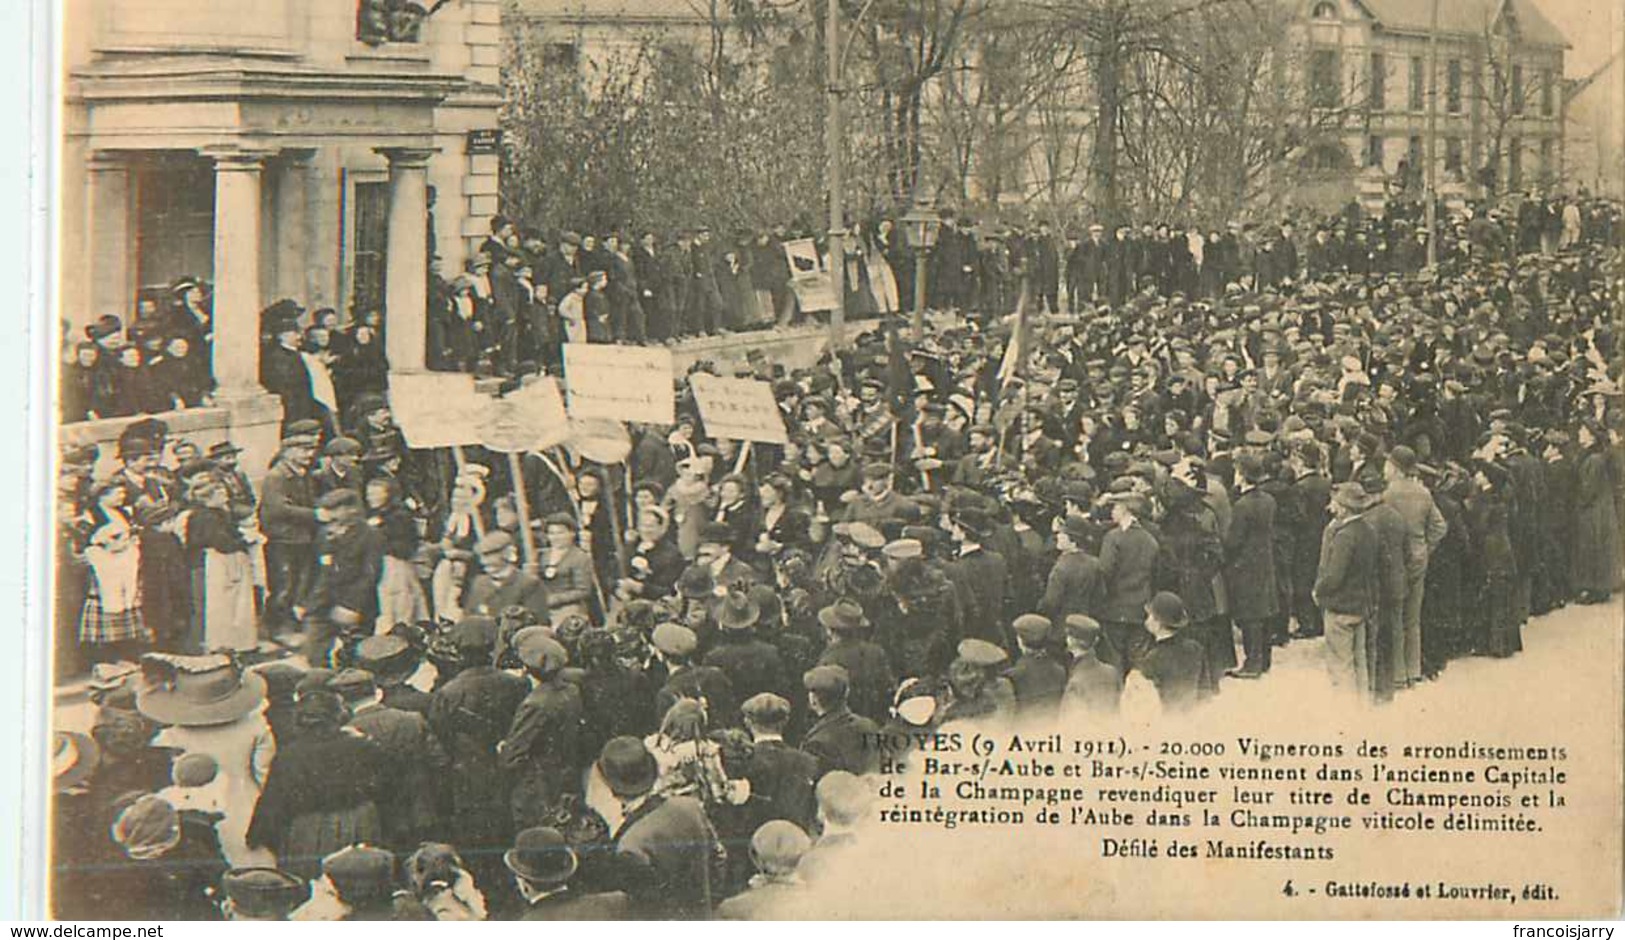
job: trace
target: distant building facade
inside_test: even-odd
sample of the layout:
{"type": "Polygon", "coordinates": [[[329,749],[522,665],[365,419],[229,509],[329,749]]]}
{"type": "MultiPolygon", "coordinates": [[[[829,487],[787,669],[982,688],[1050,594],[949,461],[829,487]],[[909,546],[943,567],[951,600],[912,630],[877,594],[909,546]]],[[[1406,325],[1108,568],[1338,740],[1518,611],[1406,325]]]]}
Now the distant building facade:
{"type": "Polygon", "coordinates": [[[1529,0],[1439,0],[1434,79],[1430,81],[1430,49],[1434,4],[1425,0],[1303,0],[1295,32],[1311,107],[1342,110],[1338,129],[1311,145],[1305,159],[1327,175],[1368,178],[1378,172],[1419,192],[1424,178],[1430,96],[1436,109],[1435,169],[1441,189],[1459,187],[1473,197],[1554,186],[1562,175],[1562,78],[1567,39],[1529,0]]]}

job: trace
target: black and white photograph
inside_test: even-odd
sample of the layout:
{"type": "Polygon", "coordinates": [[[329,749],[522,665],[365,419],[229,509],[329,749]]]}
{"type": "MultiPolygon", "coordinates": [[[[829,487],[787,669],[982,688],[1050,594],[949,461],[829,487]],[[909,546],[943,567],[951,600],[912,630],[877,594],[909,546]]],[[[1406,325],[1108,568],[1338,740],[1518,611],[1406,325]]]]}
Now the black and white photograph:
{"type": "Polygon", "coordinates": [[[55,400],[36,502],[50,505],[38,643],[48,649],[44,916],[62,921],[1038,920],[1579,920],[1620,918],[1625,699],[1625,6],[1606,0],[55,0],[52,281],[39,316],[55,400]]]}

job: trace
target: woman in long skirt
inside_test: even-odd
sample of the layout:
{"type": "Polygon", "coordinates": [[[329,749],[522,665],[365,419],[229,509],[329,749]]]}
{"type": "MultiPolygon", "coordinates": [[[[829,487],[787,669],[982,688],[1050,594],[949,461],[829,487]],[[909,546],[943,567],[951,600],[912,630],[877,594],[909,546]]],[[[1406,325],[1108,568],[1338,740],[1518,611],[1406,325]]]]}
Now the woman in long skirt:
{"type": "Polygon", "coordinates": [[[320,876],[322,858],[347,846],[361,843],[378,844],[384,837],[376,804],[383,784],[381,754],[373,742],[341,731],[346,714],[342,701],[334,692],[318,691],[301,696],[295,708],[299,735],[276,753],[247,833],[248,845],[272,849],[280,868],[310,880],[320,876]]]}
{"type": "Polygon", "coordinates": [[[192,498],[196,506],[187,517],[185,545],[195,573],[194,596],[201,599],[194,606],[195,631],[205,650],[249,651],[255,649],[258,641],[255,617],[253,567],[248,543],[232,518],[229,491],[221,480],[205,478],[192,487],[192,498]]]}
{"type": "Polygon", "coordinates": [[[1574,587],[1581,603],[1600,603],[1607,600],[1619,582],[1620,536],[1613,477],[1605,433],[1595,425],[1585,424],[1578,429],[1578,440],[1583,451],[1577,474],[1573,553],[1574,587]]]}
{"type": "Polygon", "coordinates": [[[91,571],[77,637],[91,662],[106,662],[136,658],[154,642],[154,634],[147,625],[143,609],[140,573],[142,548],[123,518],[114,518],[93,532],[84,554],[91,571]]]}
{"type": "Polygon", "coordinates": [[[1469,629],[1475,651],[1498,657],[1506,657],[1522,650],[1520,625],[1514,609],[1514,579],[1516,563],[1509,533],[1510,474],[1498,466],[1487,462],[1479,464],[1474,476],[1476,490],[1468,499],[1466,509],[1472,535],[1474,571],[1468,583],[1476,583],[1478,589],[1468,615],[1469,629]]]}

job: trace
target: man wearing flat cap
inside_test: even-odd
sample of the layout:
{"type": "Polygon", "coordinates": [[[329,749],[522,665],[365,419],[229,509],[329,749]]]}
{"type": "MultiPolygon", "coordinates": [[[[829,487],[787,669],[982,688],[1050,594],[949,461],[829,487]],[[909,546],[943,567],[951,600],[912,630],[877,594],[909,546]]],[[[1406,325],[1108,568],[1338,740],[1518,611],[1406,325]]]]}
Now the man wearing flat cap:
{"type": "Polygon", "coordinates": [[[700,801],[685,795],[664,796],[653,792],[659,769],[655,758],[640,739],[622,736],[607,741],[597,761],[597,770],[622,806],[624,816],[614,840],[616,880],[631,898],[635,917],[647,919],[702,919],[711,915],[726,856],[700,801]]]}
{"type": "Polygon", "coordinates": [[[359,441],[349,437],[337,437],[327,442],[322,451],[322,466],[314,475],[318,497],[338,489],[348,489],[360,494],[363,488],[363,474],[360,467],[363,450],[359,441]]]}
{"type": "Polygon", "coordinates": [[[1378,534],[1364,517],[1377,501],[1358,484],[1350,482],[1337,485],[1331,493],[1330,508],[1333,519],[1323,533],[1313,599],[1322,615],[1325,642],[1326,662],[1333,688],[1347,695],[1364,698],[1373,690],[1368,633],[1374,622],[1374,601],[1378,595],[1378,534]]]}
{"type": "Polygon", "coordinates": [[[382,534],[365,524],[360,496],[355,491],[340,488],[319,498],[315,512],[321,527],[315,547],[317,570],[310,597],[310,614],[307,620],[306,657],[313,666],[348,662],[353,644],[372,629],[378,613],[378,585],[382,572],[385,549],[382,534]],[[333,644],[335,638],[343,641],[336,650],[333,644]]]}
{"type": "Polygon", "coordinates": [[[509,878],[499,859],[499,853],[512,843],[509,780],[496,754],[497,745],[512,727],[515,714],[531,690],[526,680],[494,667],[497,626],[494,618],[471,614],[453,627],[450,638],[463,668],[434,691],[429,714],[429,725],[452,762],[447,784],[451,812],[446,824],[468,861],[471,874],[488,897],[504,890],[509,878]]]}
{"type": "Polygon", "coordinates": [[[511,535],[505,531],[495,530],[488,533],[474,545],[480,571],[471,580],[463,606],[468,613],[494,617],[510,607],[522,607],[542,625],[551,624],[551,610],[548,590],[543,578],[524,570],[519,564],[519,549],[511,535]]]}
{"type": "Polygon", "coordinates": [[[1015,619],[1012,626],[1017,642],[1019,657],[1008,674],[1015,696],[1017,713],[1031,715],[1053,715],[1057,709],[1068,680],[1068,671],[1055,654],[1054,631],[1050,619],[1040,614],[1024,614],[1015,619]]]}
{"type": "Polygon", "coordinates": [[[1394,508],[1405,522],[1407,537],[1405,560],[1405,596],[1402,608],[1402,630],[1392,654],[1395,686],[1419,683],[1423,676],[1422,649],[1422,615],[1423,595],[1429,559],[1447,534],[1448,526],[1432,496],[1419,479],[1419,461],[1414,450],[1405,445],[1398,445],[1389,452],[1384,471],[1388,484],[1382,500],[1394,508]]]}
{"type": "Polygon", "coordinates": [[[1157,540],[1142,524],[1149,511],[1148,501],[1138,493],[1112,494],[1110,505],[1112,527],[1104,536],[1100,558],[1104,596],[1097,611],[1088,611],[1101,621],[1112,660],[1124,676],[1149,643],[1143,625],[1143,605],[1150,599],[1158,549],[1157,540]]]}
{"type": "Polygon", "coordinates": [[[788,699],[771,693],[761,693],[746,700],[741,709],[745,727],[751,736],[752,747],[745,775],[751,786],[751,794],[765,799],[767,818],[787,820],[810,832],[815,816],[814,782],[819,769],[817,760],[809,754],[791,747],[783,739],[792,717],[792,705],[788,699]]]}
{"type": "Polygon", "coordinates": [[[1069,514],[1060,522],[1054,538],[1058,554],[1049,574],[1038,609],[1053,622],[1060,623],[1072,614],[1089,614],[1098,609],[1104,598],[1104,572],[1099,559],[1086,550],[1093,526],[1087,517],[1069,514]]]}
{"type": "Polygon", "coordinates": [[[671,707],[683,698],[705,702],[710,722],[719,727],[732,724],[735,718],[738,699],[727,674],[717,667],[699,662],[699,640],[694,631],[685,626],[670,622],[657,625],[651,633],[651,644],[657,657],[667,668],[667,680],[655,695],[655,716],[664,716],[671,707]]]}
{"type": "Polygon", "coordinates": [[[315,507],[316,491],[311,469],[315,453],[314,440],[284,435],[281,447],[263,479],[259,512],[259,526],[266,539],[265,550],[267,593],[265,608],[266,627],[273,633],[294,621],[308,604],[308,594],[315,571],[314,545],[318,529],[315,507]]]}
{"type": "Polygon", "coordinates": [[[788,821],[772,820],[761,825],[752,836],[750,842],[750,855],[757,872],[750,880],[748,890],[723,902],[718,909],[718,916],[724,920],[767,920],[789,916],[788,909],[806,896],[804,881],[796,874],[799,863],[812,846],[812,840],[804,829],[788,821]]]}
{"type": "Polygon", "coordinates": [[[802,741],[801,750],[817,760],[819,777],[833,770],[842,770],[859,775],[869,772],[878,765],[879,751],[874,742],[879,728],[873,721],[852,712],[847,703],[851,680],[844,668],[834,665],[818,665],[802,676],[813,721],[802,741]]]}
{"type": "Polygon", "coordinates": [[[378,810],[384,833],[383,844],[396,851],[411,851],[432,831],[437,819],[439,784],[447,765],[445,754],[431,732],[423,715],[386,706],[372,672],[348,667],[333,677],[327,686],[343,698],[351,716],[347,726],[377,745],[390,785],[380,797],[378,810]]]}
{"type": "Polygon", "coordinates": [[[310,885],[291,874],[274,868],[238,868],[227,871],[221,881],[220,912],[226,921],[261,921],[276,922],[288,920],[292,912],[308,899],[310,885]]]}
{"type": "Polygon", "coordinates": [[[541,823],[556,806],[562,794],[577,791],[579,782],[575,766],[583,717],[583,705],[580,688],[562,675],[570,660],[567,652],[546,627],[532,626],[518,631],[511,640],[532,686],[526,698],[521,702],[505,737],[495,746],[502,766],[518,774],[512,793],[511,804],[515,831],[541,823]]]}
{"type": "Polygon", "coordinates": [[[894,469],[890,463],[870,462],[864,467],[860,490],[847,506],[843,520],[849,523],[864,522],[879,528],[887,521],[900,518],[908,512],[909,500],[894,489],[894,469]]]}
{"type": "Polygon", "coordinates": [[[1102,632],[1100,623],[1088,615],[1074,614],[1065,618],[1066,653],[1070,660],[1067,683],[1062,695],[1061,712],[1063,721],[1079,718],[1096,720],[1118,714],[1124,679],[1113,663],[1102,661],[1098,653],[1102,632]]]}

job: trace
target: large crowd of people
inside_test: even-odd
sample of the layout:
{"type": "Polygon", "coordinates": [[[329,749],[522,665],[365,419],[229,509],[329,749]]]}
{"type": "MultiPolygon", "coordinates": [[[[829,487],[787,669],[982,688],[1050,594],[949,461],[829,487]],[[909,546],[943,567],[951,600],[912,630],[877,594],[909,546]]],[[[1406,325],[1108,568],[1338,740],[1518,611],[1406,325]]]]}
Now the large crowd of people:
{"type": "MultiPolygon", "coordinates": [[[[972,238],[950,219],[932,259],[932,307],[962,312],[913,342],[879,328],[803,370],[761,357],[696,367],[770,382],[790,436],[783,446],[712,437],[682,376],[674,426],[630,426],[626,461],[603,466],[567,449],[524,455],[518,482],[501,454],[410,451],[390,418],[376,319],[349,328],[286,303],[268,311],[267,386],[286,406],[281,448],[262,482],[248,479],[230,442],[202,449],[150,416],[123,429],[112,475],[97,476],[94,446],[64,453],[58,491],[57,651],[63,671],[91,674],[91,733],[57,735],[55,910],[67,918],[449,919],[773,916],[830,876],[870,806],[882,742],[962,722],[1022,718],[1088,727],[1127,713],[1153,721],[1201,709],[1235,682],[1269,682],[1274,648],[1311,643],[1325,661],[1327,694],[1379,707],[1440,676],[1461,656],[1514,657],[1533,618],[1567,605],[1607,603],[1620,580],[1625,478],[1620,382],[1622,263],[1618,206],[1596,199],[1450,220],[1431,267],[1414,208],[1204,234],[1149,230],[972,238]],[[366,365],[313,389],[308,356],[366,365]]],[[[796,316],[781,250],[742,251],[752,291],[725,295],[693,262],[706,234],[682,237],[672,268],[655,267],[620,234],[546,241],[497,219],[491,240],[447,291],[431,352],[440,366],[509,375],[549,367],[561,341],[649,342],[796,316]],[[503,305],[513,283],[541,310],[503,305]]],[[[206,345],[208,317],[195,286],[178,291],[158,353],[178,362],[206,345]]],[[[130,348],[103,334],[64,381],[99,402],[101,356],[130,348]]],[[[897,283],[860,246],[861,278],[880,317],[897,309],[897,283]]],[[[73,417],[142,413],[118,395],[73,417]]]]}

